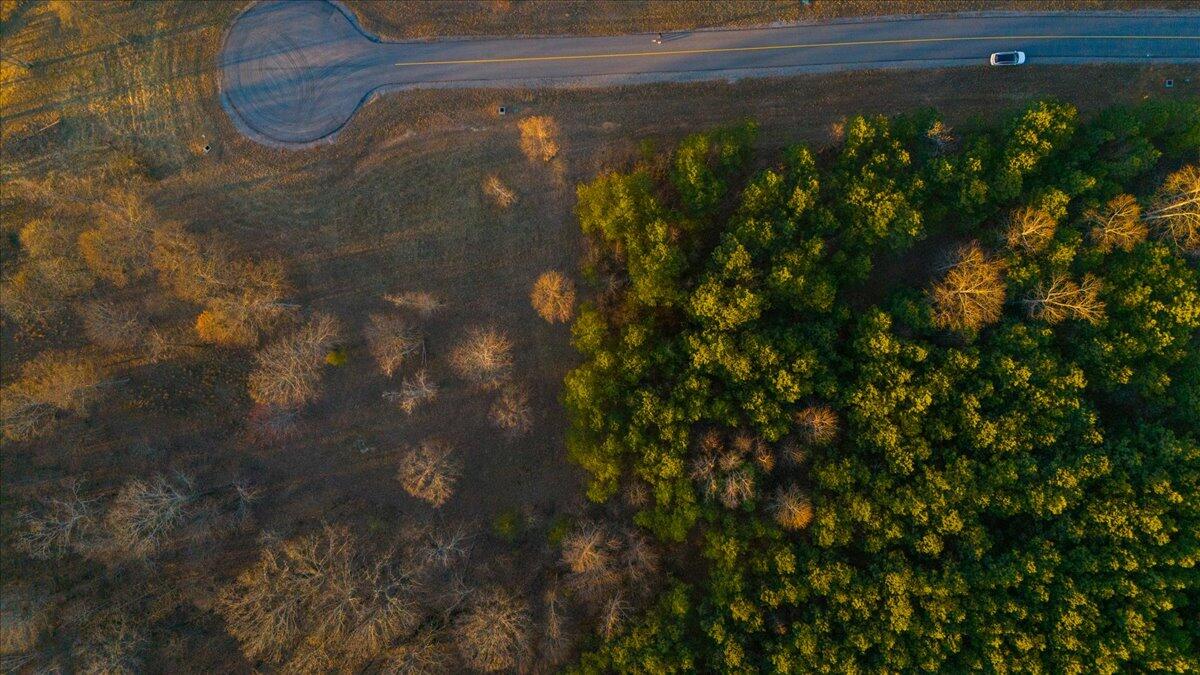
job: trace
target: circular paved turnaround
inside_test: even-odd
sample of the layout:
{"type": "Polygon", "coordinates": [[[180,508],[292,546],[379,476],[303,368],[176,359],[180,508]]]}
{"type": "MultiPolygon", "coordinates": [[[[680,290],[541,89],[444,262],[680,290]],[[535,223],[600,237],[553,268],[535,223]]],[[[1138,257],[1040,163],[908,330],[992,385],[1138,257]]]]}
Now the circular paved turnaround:
{"type": "Polygon", "coordinates": [[[375,44],[342,8],[324,0],[271,0],[253,5],[237,18],[228,33],[222,54],[222,102],[239,129],[259,142],[289,146],[303,146],[331,137],[348,121],[360,104],[366,92],[348,90],[349,74],[357,70],[373,51],[375,44]]]}

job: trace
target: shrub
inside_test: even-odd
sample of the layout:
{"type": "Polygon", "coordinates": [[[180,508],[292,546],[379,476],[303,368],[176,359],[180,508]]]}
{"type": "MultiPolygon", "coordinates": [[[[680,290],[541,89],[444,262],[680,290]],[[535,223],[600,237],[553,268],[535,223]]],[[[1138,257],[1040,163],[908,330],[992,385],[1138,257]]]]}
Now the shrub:
{"type": "Polygon", "coordinates": [[[530,161],[548,161],[552,159],[558,154],[559,150],[557,139],[559,131],[557,123],[552,117],[544,116],[534,116],[521,119],[518,124],[521,136],[520,144],[522,151],[530,161]]]}
{"type": "Polygon", "coordinates": [[[483,188],[484,193],[499,209],[505,209],[513,205],[517,198],[516,194],[496,175],[491,175],[484,179],[483,188]]]}
{"type": "Polygon", "coordinates": [[[443,307],[443,303],[430,293],[421,291],[408,291],[403,293],[383,295],[383,299],[398,308],[412,311],[423,317],[428,317],[443,307]]]}

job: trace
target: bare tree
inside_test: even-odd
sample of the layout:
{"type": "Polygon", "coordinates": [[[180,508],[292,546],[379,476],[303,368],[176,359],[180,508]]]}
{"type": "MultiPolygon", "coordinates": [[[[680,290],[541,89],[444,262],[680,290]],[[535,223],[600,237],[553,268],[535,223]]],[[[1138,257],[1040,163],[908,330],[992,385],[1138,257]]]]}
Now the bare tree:
{"type": "Polygon", "coordinates": [[[111,505],[105,519],[106,528],[120,551],[136,557],[145,557],[154,553],[164,546],[184,520],[187,508],[195,501],[196,495],[191,479],[178,473],[173,480],[161,475],[148,480],[134,479],[124,485],[111,505]]]}
{"type": "Polygon", "coordinates": [[[72,650],[73,656],[79,668],[79,672],[93,674],[131,674],[144,671],[140,653],[147,640],[145,620],[119,605],[102,609],[87,616],[72,650]]]}
{"type": "Polygon", "coordinates": [[[1005,286],[1003,278],[1003,265],[1000,261],[988,259],[977,243],[973,242],[960,248],[952,265],[943,280],[934,286],[930,293],[934,307],[934,321],[938,326],[946,329],[972,331],[999,320],[1005,299],[1005,286]]]}
{"type": "Polygon", "coordinates": [[[92,359],[69,352],[42,352],[22,366],[20,377],[0,391],[0,422],[5,437],[14,441],[27,440],[48,432],[56,424],[58,411],[85,414],[98,397],[104,373],[92,359]]]}
{"type": "Polygon", "coordinates": [[[80,311],[85,334],[91,342],[109,351],[120,353],[140,351],[145,348],[149,327],[143,318],[131,304],[120,304],[104,301],[96,301],[85,304],[80,311]]]}
{"type": "Polygon", "coordinates": [[[41,594],[13,582],[5,585],[0,593],[0,652],[6,660],[5,666],[16,665],[11,672],[16,672],[19,667],[10,657],[31,652],[50,623],[45,597],[41,594]]]}
{"type": "Polygon", "coordinates": [[[450,665],[452,650],[450,645],[438,629],[431,627],[419,630],[413,637],[390,649],[386,654],[382,670],[386,675],[435,675],[451,672],[450,665]]]}
{"type": "Polygon", "coordinates": [[[81,552],[89,546],[97,523],[94,499],[84,499],[79,494],[79,482],[72,479],[61,496],[41,500],[36,510],[23,512],[18,516],[19,530],[17,537],[17,547],[36,558],[46,560],[60,557],[69,552],[81,552]]]}
{"type": "MultiPolygon", "coordinates": [[[[797,412],[794,419],[797,425],[798,434],[803,442],[818,446],[826,446],[837,440],[840,426],[838,415],[832,408],[826,405],[809,405],[797,412]]],[[[792,457],[795,463],[801,463],[803,457],[792,457]]],[[[803,452],[803,448],[798,449],[803,452]]]]}
{"type": "Polygon", "coordinates": [[[1090,210],[1085,213],[1084,220],[1092,225],[1088,235],[1101,252],[1107,253],[1115,249],[1130,251],[1137,244],[1145,240],[1149,230],[1141,218],[1140,206],[1134,197],[1124,193],[1109,201],[1103,210],[1090,210]]]}
{"type": "Polygon", "coordinates": [[[780,443],[779,451],[785,459],[787,463],[794,467],[803,465],[807,460],[809,456],[809,451],[805,444],[795,437],[789,436],[780,443]]]}
{"type": "Polygon", "coordinates": [[[624,624],[634,609],[626,599],[624,593],[618,591],[604,601],[598,617],[597,630],[604,638],[612,638],[624,624]]]}
{"type": "Polygon", "coordinates": [[[572,573],[582,574],[610,567],[614,561],[614,556],[620,545],[619,541],[606,526],[591,521],[580,524],[562,539],[562,561],[572,573]]]}
{"type": "Polygon", "coordinates": [[[529,432],[532,427],[532,416],[528,390],[522,385],[516,385],[510,384],[502,390],[490,409],[490,418],[496,426],[514,436],[529,432]]]}
{"type": "Polygon", "coordinates": [[[423,543],[419,549],[421,558],[427,563],[445,568],[450,568],[466,560],[469,555],[471,540],[471,534],[467,529],[461,526],[445,528],[435,528],[426,532],[423,543]]]}
{"type": "Polygon", "coordinates": [[[522,151],[530,161],[538,161],[547,162],[554,158],[559,152],[558,137],[559,129],[557,124],[553,118],[548,116],[533,116],[524,118],[518,122],[521,137],[520,142],[522,151]]]}
{"type": "Polygon", "coordinates": [[[569,656],[572,642],[569,632],[569,621],[568,608],[562,591],[557,581],[552,581],[547,587],[543,597],[543,629],[538,649],[538,653],[540,664],[551,671],[569,656]]]}
{"type": "Polygon", "coordinates": [[[256,368],[249,377],[250,397],[260,404],[284,407],[299,407],[315,399],[319,393],[320,371],[324,356],[339,334],[339,328],[334,318],[321,314],[313,316],[301,329],[280,339],[255,354],[256,368]]]}
{"type": "Polygon", "coordinates": [[[813,516],[813,509],[809,497],[795,484],[790,484],[779,489],[770,505],[770,511],[776,522],[785,529],[792,530],[801,530],[808,526],[813,516]]]}
{"type": "Polygon", "coordinates": [[[1057,224],[1054,218],[1046,210],[1024,207],[1016,210],[1010,215],[1006,231],[1006,242],[1010,248],[1029,253],[1035,253],[1044,250],[1053,238],[1057,224]]]}
{"type": "Polygon", "coordinates": [[[723,481],[719,497],[721,502],[726,508],[735,509],[739,507],[754,496],[756,488],[753,474],[745,468],[740,468],[726,474],[723,481]]]}
{"type": "Polygon", "coordinates": [[[80,257],[75,241],[77,229],[73,227],[65,220],[52,220],[40,219],[30,221],[22,227],[19,233],[19,241],[26,258],[18,273],[24,276],[22,283],[31,287],[35,294],[50,298],[61,299],[81,294],[93,288],[95,279],[80,257]]]}
{"type": "Polygon", "coordinates": [[[634,530],[627,530],[624,539],[624,546],[618,560],[620,571],[628,585],[643,594],[648,594],[653,590],[651,581],[660,569],[660,557],[650,540],[640,533],[634,530]]]}
{"type": "Polygon", "coordinates": [[[282,665],[285,671],[324,672],[346,668],[354,671],[371,660],[387,657],[400,640],[414,632],[424,616],[416,601],[413,574],[404,562],[393,560],[391,555],[369,556],[347,530],[327,527],[324,531],[294,539],[265,549],[258,563],[241,574],[234,583],[222,592],[216,606],[248,658],[282,665]]]}
{"type": "Polygon", "coordinates": [[[1055,324],[1067,319],[1076,319],[1095,324],[1103,317],[1105,306],[1099,295],[1101,288],[1101,280],[1090,273],[1083,276],[1082,284],[1077,284],[1064,273],[1059,273],[1052,276],[1049,281],[1042,280],[1025,302],[1031,317],[1055,324]]]}
{"type": "Polygon", "coordinates": [[[451,355],[451,365],[460,377],[474,384],[488,386],[494,386],[507,378],[512,367],[512,343],[505,335],[495,328],[475,328],[468,332],[467,337],[454,348],[451,355]]]}
{"type": "Polygon", "coordinates": [[[401,459],[397,477],[405,491],[412,496],[423,500],[436,508],[442,506],[452,495],[457,481],[462,469],[461,463],[453,457],[453,449],[448,443],[434,439],[428,439],[405,454],[401,459]]]}
{"type": "Polygon", "coordinates": [[[151,262],[159,276],[160,283],[169,288],[182,299],[201,304],[221,291],[224,285],[222,281],[225,269],[230,262],[230,257],[224,247],[204,240],[187,230],[179,223],[169,222],[157,226],[152,235],[151,262]]]}
{"type": "Polygon", "coordinates": [[[626,504],[635,509],[642,509],[650,504],[650,489],[644,481],[635,479],[626,483],[623,492],[623,497],[626,504]]]}
{"type": "Polygon", "coordinates": [[[562,540],[562,563],[567,569],[565,580],[568,586],[582,599],[598,609],[618,588],[645,597],[652,589],[651,579],[659,569],[659,557],[650,542],[638,532],[631,530],[617,532],[607,525],[584,521],[571,530],[562,540]]]}
{"type": "Polygon", "coordinates": [[[478,670],[492,672],[514,668],[524,661],[529,651],[530,620],[528,606],[524,600],[501,588],[492,588],[478,592],[463,613],[456,620],[454,628],[459,650],[467,665],[478,670]]]}
{"type": "Polygon", "coordinates": [[[392,314],[386,315],[372,314],[365,330],[365,334],[369,349],[380,370],[385,376],[390,377],[409,357],[422,351],[424,342],[423,335],[399,316],[392,314]]]}
{"type": "Polygon", "coordinates": [[[512,190],[496,175],[488,175],[483,182],[483,192],[499,209],[506,209],[514,204],[517,198],[516,193],[512,190]]]}
{"type": "MultiPolygon", "coordinates": [[[[689,475],[697,484],[704,496],[709,499],[716,499],[729,508],[735,508],[753,496],[755,491],[754,473],[748,464],[756,459],[754,455],[761,441],[752,436],[743,434],[735,437],[732,442],[726,443],[721,434],[715,430],[710,430],[700,437],[696,454],[691,463],[689,475]]],[[[769,461],[773,464],[773,455],[769,461]]]]}
{"type": "Polygon", "coordinates": [[[1156,193],[1149,209],[1143,214],[1143,218],[1155,231],[1160,238],[1170,242],[1182,251],[1193,253],[1200,253],[1200,167],[1189,165],[1169,175],[1156,193]]]}
{"type": "Polygon", "coordinates": [[[747,457],[764,472],[769,473],[775,467],[775,457],[770,447],[759,437],[749,434],[740,434],[735,436],[731,445],[735,448],[741,457],[747,457]]]}
{"type": "Polygon", "coordinates": [[[202,340],[223,346],[248,348],[256,346],[262,336],[275,328],[283,317],[295,307],[282,302],[288,286],[282,265],[275,261],[252,262],[242,261],[230,261],[220,277],[214,280],[209,289],[212,294],[205,302],[205,308],[196,321],[196,331],[202,340]]]}
{"type": "Polygon", "coordinates": [[[435,400],[439,392],[438,386],[428,375],[426,369],[421,369],[411,376],[403,378],[399,391],[388,391],[383,394],[384,398],[397,404],[399,408],[407,414],[411,414],[418,406],[435,400]]]}
{"type": "Polygon", "coordinates": [[[79,234],[78,245],[83,259],[96,275],[119,287],[146,275],[151,268],[150,263],[153,246],[152,236],[156,218],[152,209],[138,193],[124,189],[112,189],[97,207],[94,226],[79,234]]]}
{"type": "Polygon", "coordinates": [[[408,291],[401,293],[384,295],[383,299],[398,308],[411,311],[423,317],[428,317],[443,307],[443,303],[430,293],[421,291],[408,291]]]}
{"type": "Polygon", "coordinates": [[[573,282],[568,278],[556,271],[547,271],[539,276],[533,286],[531,293],[531,304],[540,316],[549,323],[568,322],[572,317],[576,293],[573,282]]]}

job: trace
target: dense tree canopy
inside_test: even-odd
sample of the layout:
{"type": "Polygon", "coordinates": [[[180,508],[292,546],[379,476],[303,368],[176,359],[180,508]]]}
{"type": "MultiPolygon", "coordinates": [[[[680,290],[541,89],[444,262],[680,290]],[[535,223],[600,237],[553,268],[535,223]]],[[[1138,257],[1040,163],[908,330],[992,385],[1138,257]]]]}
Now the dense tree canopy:
{"type": "Polygon", "coordinates": [[[591,271],[607,289],[581,308],[572,333],[585,362],[566,377],[571,456],[592,473],[591,498],[606,501],[628,483],[647,484],[653,497],[635,519],[661,539],[703,554],[701,574],[689,562],[647,613],[582,657],[583,672],[685,672],[700,667],[737,672],[994,671],[1105,672],[1133,669],[1185,672],[1200,669],[1200,336],[1200,277],[1188,233],[1200,140],[1200,106],[1152,102],[1082,120],[1071,105],[1039,101],[998,126],[952,131],[932,113],[848,120],[842,144],[817,156],[804,147],[789,148],[770,168],[750,172],[754,125],[691,136],[666,164],[650,161],[580,186],[578,217],[599,250],[591,271]]]}

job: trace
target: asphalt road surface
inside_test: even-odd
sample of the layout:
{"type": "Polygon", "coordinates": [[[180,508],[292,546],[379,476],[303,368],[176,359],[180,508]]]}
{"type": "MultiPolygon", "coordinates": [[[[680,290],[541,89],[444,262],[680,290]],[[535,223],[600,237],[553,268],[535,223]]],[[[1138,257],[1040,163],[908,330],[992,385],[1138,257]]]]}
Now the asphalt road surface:
{"type": "MultiPolygon", "coordinates": [[[[263,0],[240,14],[227,34],[221,56],[222,102],[240,131],[271,146],[299,147],[332,139],[359,107],[378,93],[400,89],[445,87],[582,86],[730,78],[850,69],[938,67],[985,64],[992,51],[1023,50],[1028,56],[1024,69],[1046,63],[1084,63],[1130,61],[1200,62],[1200,12],[963,15],[901,19],[882,19],[737,30],[709,30],[669,33],[656,45],[651,35],[383,42],[363,31],[349,11],[327,0],[263,0]]],[[[999,67],[982,76],[1002,77],[999,67]]]]}

